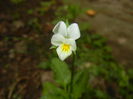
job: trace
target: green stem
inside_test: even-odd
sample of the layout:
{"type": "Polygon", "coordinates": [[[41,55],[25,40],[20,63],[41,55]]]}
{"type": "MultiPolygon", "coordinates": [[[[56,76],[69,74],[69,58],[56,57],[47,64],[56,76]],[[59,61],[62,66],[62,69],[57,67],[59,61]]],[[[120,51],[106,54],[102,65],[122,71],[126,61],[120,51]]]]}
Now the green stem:
{"type": "Polygon", "coordinates": [[[71,95],[73,91],[73,84],[74,74],[75,70],[74,69],[75,65],[74,67],[75,63],[75,54],[73,52],[73,58],[71,68],[71,77],[70,90],[70,99],[72,99],[72,95],[71,95]]]}

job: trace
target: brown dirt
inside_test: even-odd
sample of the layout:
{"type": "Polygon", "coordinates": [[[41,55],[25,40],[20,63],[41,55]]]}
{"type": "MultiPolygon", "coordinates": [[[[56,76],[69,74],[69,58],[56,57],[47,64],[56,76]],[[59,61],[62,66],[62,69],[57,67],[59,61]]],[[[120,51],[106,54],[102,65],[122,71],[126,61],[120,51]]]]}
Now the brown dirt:
{"type": "Polygon", "coordinates": [[[102,35],[107,38],[108,38],[109,44],[113,49],[113,54],[115,57],[117,61],[126,66],[126,68],[132,68],[133,66],[133,28],[133,15],[132,11],[133,9],[133,5],[132,0],[72,0],[71,3],[78,3],[83,8],[93,9],[96,13],[94,16],[89,16],[85,15],[81,16],[77,19],[80,23],[80,21],[85,21],[91,24],[91,30],[102,35]]]}
{"type": "Polygon", "coordinates": [[[41,85],[42,81],[41,77],[45,71],[39,70],[37,67],[41,60],[46,61],[47,59],[47,57],[46,57],[48,53],[44,53],[49,49],[51,43],[48,43],[50,36],[51,30],[53,27],[53,25],[49,23],[53,20],[54,16],[54,11],[61,3],[61,2],[57,0],[57,2],[49,8],[47,9],[46,14],[41,15],[37,12],[35,11],[31,14],[27,14],[28,9],[35,9],[40,7],[40,2],[49,1],[47,0],[29,0],[20,4],[13,4],[7,0],[3,0],[5,1],[0,1],[0,58],[0,89],[0,99],[17,99],[14,97],[19,97],[23,99],[39,99],[41,92],[41,85]],[[33,21],[32,22],[31,25],[28,24],[29,20],[33,21]],[[34,23],[34,19],[38,21],[34,23]]]}

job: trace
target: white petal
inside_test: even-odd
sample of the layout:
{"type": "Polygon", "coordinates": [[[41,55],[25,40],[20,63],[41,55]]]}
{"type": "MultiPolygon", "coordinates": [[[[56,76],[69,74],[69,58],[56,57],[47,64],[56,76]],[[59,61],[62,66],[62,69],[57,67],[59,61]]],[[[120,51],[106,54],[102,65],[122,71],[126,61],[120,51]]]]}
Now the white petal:
{"type": "Polygon", "coordinates": [[[67,52],[62,51],[61,46],[61,44],[56,50],[59,57],[59,58],[63,61],[72,54],[72,50],[70,50],[67,52]]]}
{"type": "Polygon", "coordinates": [[[70,44],[73,51],[76,51],[76,47],[77,48],[75,40],[71,39],[66,39],[65,42],[66,44],[70,44]]]}
{"type": "Polygon", "coordinates": [[[65,39],[62,35],[58,34],[54,34],[51,39],[51,43],[56,46],[58,46],[63,43],[63,42],[65,39]]]}
{"type": "Polygon", "coordinates": [[[80,31],[77,23],[74,23],[70,25],[67,30],[68,34],[69,37],[75,40],[79,38],[80,38],[80,31]]]}
{"type": "Polygon", "coordinates": [[[54,33],[58,33],[64,36],[67,36],[67,28],[66,24],[62,21],[61,21],[59,22],[55,25],[55,26],[53,30],[54,33]]]}

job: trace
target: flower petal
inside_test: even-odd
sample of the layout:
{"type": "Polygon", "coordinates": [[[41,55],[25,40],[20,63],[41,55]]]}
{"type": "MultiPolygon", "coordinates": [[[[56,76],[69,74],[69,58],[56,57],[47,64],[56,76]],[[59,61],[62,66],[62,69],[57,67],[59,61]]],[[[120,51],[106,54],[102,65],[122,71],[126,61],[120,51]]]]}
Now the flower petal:
{"type": "Polygon", "coordinates": [[[61,46],[61,44],[56,50],[59,57],[62,61],[63,61],[72,54],[72,50],[66,51],[68,52],[62,51],[61,46]]]}
{"type": "Polygon", "coordinates": [[[67,30],[68,34],[69,37],[75,40],[79,38],[80,38],[80,31],[77,23],[74,23],[70,25],[67,30]]]}
{"type": "Polygon", "coordinates": [[[55,25],[55,26],[53,30],[54,33],[58,33],[64,36],[67,36],[67,28],[66,24],[62,21],[61,21],[59,22],[55,25]]]}
{"type": "Polygon", "coordinates": [[[62,35],[58,34],[54,34],[51,39],[51,43],[56,46],[59,46],[61,43],[62,45],[62,43],[65,39],[62,35]]]}
{"type": "Polygon", "coordinates": [[[76,51],[77,48],[75,40],[71,39],[66,39],[65,42],[66,44],[70,44],[71,46],[72,51],[76,51]]]}

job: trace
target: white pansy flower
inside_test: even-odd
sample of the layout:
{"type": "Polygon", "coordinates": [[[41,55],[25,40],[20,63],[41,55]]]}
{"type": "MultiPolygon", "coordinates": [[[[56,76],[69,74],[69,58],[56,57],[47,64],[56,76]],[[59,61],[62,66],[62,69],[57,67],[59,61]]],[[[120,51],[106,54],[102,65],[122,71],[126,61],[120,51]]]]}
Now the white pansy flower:
{"type": "Polygon", "coordinates": [[[57,26],[56,24],[53,30],[54,34],[52,37],[51,41],[52,45],[57,46],[57,49],[56,50],[59,57],[62,61],[66,59],[66,58],[72,54],[72,51],[76,51],[76,44],[75,39],[76,41],[79,37],[80,39],[80,31],[77,23],[74,23],[67,27],[65,23],[62,21],[61,21],[57,23],[57,26]]]}

